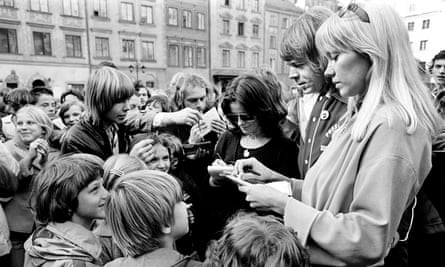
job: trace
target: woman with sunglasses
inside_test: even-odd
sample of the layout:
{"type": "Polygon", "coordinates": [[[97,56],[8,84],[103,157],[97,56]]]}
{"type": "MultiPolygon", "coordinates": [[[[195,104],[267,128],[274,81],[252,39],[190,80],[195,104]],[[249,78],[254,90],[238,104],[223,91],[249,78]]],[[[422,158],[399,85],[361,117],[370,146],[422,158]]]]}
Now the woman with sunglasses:
{"type": "MultiPolygon", "coordinates": [[[[228,164],[232,164],[237,160],[252,157],[256,158],[265,165],[274,170],[292,177],[298,177],[298,165],[296,161],[298,150],[297,146],[290,140],[283,136],[279,123],[286,116],[280,103],[272,95],[266,84],[257,76],[246,75],[235,78],[230,84],[222,101],[222,110],[229,121],[235,126],[234,130],[225,132],[219,139],[215,149],[214,157],[217,164],[222,161],[228,164]]],[[[211,205],[211,220],[209,224],[213,227],[211,232],[213,238],[217,238],[216,233],[223,229],[225,222],[234,214],[241,209],[249,209],[249,205],[245,200],[245,195],[239,191],[237,185],[224,178],[210,177],[210,184],[214,186],[210,191],[209,201],[211,205]]]]}
{"type": "Polygon", "coordinates": [[[234,166],[243,178],[292,180],[294,192],[292,198],[273,189],[259,184],[239,187],[252,207],[272,210],[284,215],[284,223],[293,228],[309,251],[312,263],[326,266],[375,266],[390,265],[385,258],[391,250],[399,241],[407,238],[407,232],[398,232],[404,211],[415,201],[415,197],[431,168],[432,142],[442,121],[435,109],[428,92],[417,70],[416,62],[411,50],[406,26],[398,14],[389,5],[366,2],[366,4],[350,4],[338,14],[332,16],[321,26],[316,35],[316,44],[322,55],[328,57],[328,66],[324,74],[331,78],[341,96],[348,97],[348,110],[339,129],[334,132],[332,141],[302,181],[293,180],[271,170],[254,159],[240,160],[234,166]]]}

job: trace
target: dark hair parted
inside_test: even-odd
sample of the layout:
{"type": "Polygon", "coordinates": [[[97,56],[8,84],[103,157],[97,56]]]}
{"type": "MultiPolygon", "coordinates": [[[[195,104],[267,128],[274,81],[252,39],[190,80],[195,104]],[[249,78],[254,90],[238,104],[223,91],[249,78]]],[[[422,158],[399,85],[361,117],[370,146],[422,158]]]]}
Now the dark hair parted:
{"type": "Polygon", "coordinates": [[[51,222],[63,223],[71,219],[72,214],[78,208],[78,195],[81,190],[88,186],[89,183],[102,177],[103,173],[103,162],[99,157],[89,154],[81,154],[83,153],[65,156],[51,162],[37,175],[33,182],[30,200],[31,207],[35,213],[36,219],[38,222],[45,225],[51,222]]]}
{"type": "MultiPolygon", "coordinates": [[[[275,135],[280,133],[279,122],[287,115],[280,111],[279,106],[282,104],[277,102],[262,79],[254,75],[242,75],[234,79],[229,85],[221,104],[224,114],[227,115],[231,113],[231,109],[230,104],[234,102],[238,102],[248,114],[254,116],[260,127],[263,134],[268,137],[275,135]]],[[[231,122],[236,126],[237,122],[231,122]]]]}
{"type": "Polygon", "coordinates": [[[49,95],[54,96],[54,94],[52,90],[48,88],[44,87],[34,87],[30,92],[31,94],[37,98],[41,96],[42,95],[49,95]]]}

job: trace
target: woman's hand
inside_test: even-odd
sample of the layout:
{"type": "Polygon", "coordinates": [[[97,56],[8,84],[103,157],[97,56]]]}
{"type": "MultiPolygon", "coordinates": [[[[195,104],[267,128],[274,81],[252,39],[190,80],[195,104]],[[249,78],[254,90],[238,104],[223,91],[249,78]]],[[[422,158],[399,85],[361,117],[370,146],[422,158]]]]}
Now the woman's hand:
{"type": "Polygon", "coordinates": [[[284,214],[284,210],[289,197],[285,194],[267,185],[261,184],[255,184],[247,186],[240,186],[238,189],[246,194],[246,201],[250,202],[250,207],[260,210],[270,210],[275,212],[279,214],[284,214]]]}
{"type": "Polygon", "coordinates": [[[137,143],[131,150],[129,154],[142,160],[144,162],[148,162],[145,160],[151,156],[152,157],[152,147],[153,140],[151,139],[146,139],[137,143]]]}
{"type": "Polygon", "coordinates": [[[245,180],[252,183],[263,183],[273,181],[287,181],[290,179],[270,169],[265,166],[255,158],[249,158],[247,159],[243,159],[235,161],[235,166],[234,171],[239,174],[241,179],[245,180]]]}
{"type": "Polygon", "coordinates": [[[212,120],[210,123],[211,130],[215,132],[218,136],[225,132],[227,130],[227,126],[225,122],[222,120],[212,120]]]}
{"type": "Polygon", "coordinates": [[[190,136],[188,142],[190,144],[195,144],[200,142],[205,135],[206,135],[212,130],[210,124],[206,123],[206,122],[201,120],[198,124],[193,125],[191,129],[190,130],[190,136]]]}

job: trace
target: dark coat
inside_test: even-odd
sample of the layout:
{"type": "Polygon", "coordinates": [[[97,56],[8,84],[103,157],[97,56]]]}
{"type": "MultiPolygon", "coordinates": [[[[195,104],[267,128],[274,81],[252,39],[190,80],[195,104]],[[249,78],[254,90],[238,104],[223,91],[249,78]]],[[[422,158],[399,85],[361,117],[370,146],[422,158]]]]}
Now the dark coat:
{"type": "MultiPolygon", "coordinates": [[[[113,155],[111,141],[108,136],[103,125],[93,125],[89,119],[84,118],[78,123],[70,128],[63,138],[62,142],[61,153],[63,154],[78,153],[86,153],[98,156],[104,160],[113,155]]],[[[125,127],[119,127],[118,133],[119,145],[119,152],[124,153],[128,152],[129,142],[129,137],[125,127]]]]}

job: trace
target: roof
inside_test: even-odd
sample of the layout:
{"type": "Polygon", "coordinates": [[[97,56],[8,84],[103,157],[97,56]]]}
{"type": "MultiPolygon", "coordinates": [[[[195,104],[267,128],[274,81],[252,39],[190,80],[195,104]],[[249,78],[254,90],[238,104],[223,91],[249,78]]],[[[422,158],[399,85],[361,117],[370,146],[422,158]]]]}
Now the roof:
{"type": "Polygon", "coordinates": [[[298,13],[300,14],[304,12],[304,10],[300,8],[295,6],[290,0],[266,0],[265,10],[272,9],[279,10],[281,11],[293,13],[298,13]]]}

